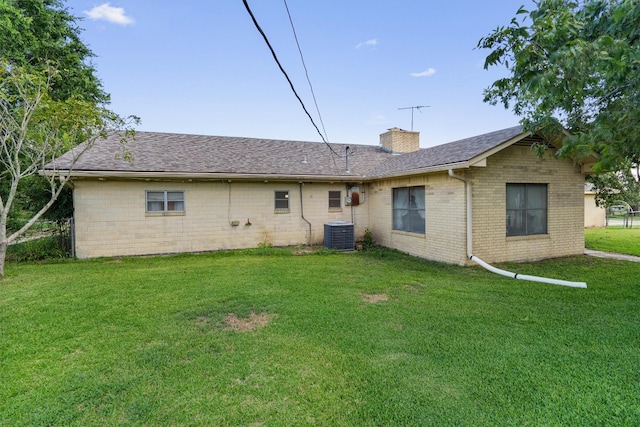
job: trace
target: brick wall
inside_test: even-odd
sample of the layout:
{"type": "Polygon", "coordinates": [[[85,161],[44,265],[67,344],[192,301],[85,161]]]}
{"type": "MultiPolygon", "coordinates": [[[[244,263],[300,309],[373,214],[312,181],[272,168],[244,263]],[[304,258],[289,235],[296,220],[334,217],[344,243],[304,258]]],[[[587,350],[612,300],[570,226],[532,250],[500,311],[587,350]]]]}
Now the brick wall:
{"type": "Polygon", "coordinates": [[[584,252],[584,177],[580,172],[580,167],[568,161],[554,159],[549,154],[542,159],[535,155],[528,146],[512,146],[488,158],[486,168],[471,168],[466,175],[472,181],[473,194],[473,254],[487,262],[521,261],[581,254],[584,252]],[[506,183],[533,183],[548,184],[548,213],[547,234],[539,235],[506,237],[506,183]]]}
{"type": "MultiPolygon", "coordinates": [[[[344,198],[347,194],[345,184],[305,183],[302,191],[304,216],[312,225],[310,235],[308,224],[301,218],[300,189],[298,182],[162,182],[143,182],[79,180],[75,182],[74,201],[76,228],[76,252],[79,258],[188,252],[255,247],[262,243],[280,246],[324,243],[324,223],[332,221],[354,221],[356,238],[361,239],[365,229],[369,228],[375,241],[379,244],[428,259],[457,264],[466,264],[466,200],[464,183],[441,172],[404,178],[384,180],[361,186],[360,205],[355,207],[344,206],[344,198]],[[420,234],[392,230],[392,188],[425,186],[426,233],[420,234]],[[145,190],[172,190],[185,192],[185,214],[153,215],[145,213],[145,190]],[[274,191],[289,191],[290,209],[288,213],[274,213],[274,191]],[[333,210],[328,209],[328,190],[342,191],[343,209],[333,210]],[[239,221],[237,226],[230,225],[232,221],[239,221]]],[[[580,254],[584,247],[584,177],[572,162],[548,158],[541,161],[528,147],[512,146],[488,158],[487,166],[455,171],[471,180],[473,191],[473,254],[488,262],[517,261],[580,254]],[[548,183],[548,234],[537,236],[506,237],[506,183],[548,183]]]]}
{"type": "Polygon", "coordinates": [[[380,145],[386,149],[396,153],[406,153],[419,150],[419,132],[415,131],[408,131],[397,128],[392,128],[380,135],[380,145]]]}
{"type": "Polygon", "coordinates": [[[143,182],[79,180],[74,183],[74,199],[76,238],[76,253],[79,258],[206,251],[255,247],[262,243],[278,246],[301,245],[308,243],[322,244],[324,237],[324,223],[331,221],[355,221],[356,235],[361,237],[368,223],[368,211],[365,203],[357,207],[344,206],[345,184],[305,184],[302,189],[304,216],[311,224],[311,237],[308,224],[301,218],[300,187],[298,183],[284,182],[280,183],[210,182],[195,183],[171,182],[143,182]],[[147,190],[185,191],[185,214],[149,214],[145,212],[145,194],[147,190]],[[289,191],[289,213],[276,213],[274,209],[274,191],[289,191]],[[328,208],[328,190],[342,192],[343,208],[338,210],[328,208]],[[230,225],[232,221],[239,221],[237,226],[230,225]]]}
{"type": "MultiPolygon", "coordinates": [[[[473,254],[488,262],[519,261],[582,254],[584,247],[584,213],[583,197],[584,177],[572,162],[548,158],[541,160],[526,146],[512,146],[488,158],[486,167],[476,167],[466,170],[457,170],[456,174],[468,178],[472,184],[473,206],[473,254]],[[548,235],[506,237],[506,183],[548,183],[548,235]]],[[[438,261],[457,264],[469,264],[466,254],[466,199],[464,183],[443,172],[409,178],[386,180],[372,183],[369,196],[370,222],[373,238],[377,243],[414,255],[438,261]],[[392,230],[392,188],[408,186],[425,185],[426,230],[424,235],[392,230]]]]}
{"type": "Polygon", "coordinates": [[[369,197],[370,221],[373,238],[378,244],[396,249],[417,256],[448,263],[463,264],[466,258],[465,253],[466,242],[465,225],[465,199],[464,186],[462,182],[449,178],[446,173],[439,173],[406,178],[380,181],[371,184],[369,197]],[[392,188],[425,186],[425,215],[426,219],[425,234],[412,233],[392,230],[392,188]]]}

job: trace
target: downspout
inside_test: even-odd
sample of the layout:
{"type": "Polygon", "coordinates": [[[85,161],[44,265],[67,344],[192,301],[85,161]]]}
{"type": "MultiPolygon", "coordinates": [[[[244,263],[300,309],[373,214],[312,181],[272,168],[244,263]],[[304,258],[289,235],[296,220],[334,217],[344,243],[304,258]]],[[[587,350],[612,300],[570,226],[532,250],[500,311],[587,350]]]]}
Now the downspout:
{"type": "Polygon", "coordinates": [[[304,215],[303,204],[303,182],[299,182],[300,194],[300,198],[301,214],[301,218],[308,224],[309,230],[309,234],[308,243],[307,241],[308,246],[311,246],[312,226],[310,222],[306,219],[304,215]]]}
{"type": "Polygon", "coordinates": [[[472,197],[471,186],[469,182],[464,178],[455,174],[451,168],[448,171],[449,176],[464,182],[465,186],[466,200],[466,253],[468,258],[472,259],[473,255],[472,254],[473,250],[472,239],[472,197]]]}
{"type": "Polygon", "coordinates": [[[564,286],[580,288],[587,288],[586,282],[575,282],[528,275],[515,273],[493,267],[479,258],[473,255],[472,236],[472,191],[470,182],[466,179],[455,174],[451,168],[448,171],[449,176],[464,182],[466,195],[466,214],[467,256],[468,258],[489,271],[507,277],[517,279],[545,283],[564,286]]]}

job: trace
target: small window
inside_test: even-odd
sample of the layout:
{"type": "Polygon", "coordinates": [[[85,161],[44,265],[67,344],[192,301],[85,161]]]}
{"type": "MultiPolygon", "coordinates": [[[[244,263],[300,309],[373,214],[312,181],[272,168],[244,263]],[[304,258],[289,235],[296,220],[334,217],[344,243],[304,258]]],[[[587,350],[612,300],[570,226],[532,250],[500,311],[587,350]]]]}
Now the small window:
{"type": "Polygon", "coordinates": [[[329,191],[328,193],[328,197],[329,209],[340,209],[341,207],[341,191],[329,191]]]}
{"type": "Polygon", "coordinates": [[[417,187],[397,188],[393,188],[393,229],[403,231],[425,234],[425,186],[417,186],[417,187]]]}
{"type": "Polygon", "coordinates": [[[185,208],[184,199],[184,191],[146,191],[146,208],[147,212],[184,212],[185,208]]]}
{"type": "Polygon", "coordinates": [[[275,191],[275,210],[283,211],[284,210],[289,210],[289,192],[287,191],[275,191]]]}
{"type": "Polygon", "coordinates": [[[526,235],[547,234],[547,215],[548,211],[547,192],[547,184],[506,184],[506,232],[507,236],[519,236],[526,235]]]}

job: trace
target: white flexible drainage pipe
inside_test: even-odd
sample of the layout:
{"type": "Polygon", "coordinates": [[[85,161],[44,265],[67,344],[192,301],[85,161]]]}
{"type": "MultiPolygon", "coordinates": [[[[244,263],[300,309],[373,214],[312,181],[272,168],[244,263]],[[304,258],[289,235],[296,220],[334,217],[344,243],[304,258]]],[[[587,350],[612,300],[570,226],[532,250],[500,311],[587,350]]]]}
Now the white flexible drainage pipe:
{"type": "Polygon", "coordinates": [[[471,184],[464,178],[455,174],[451,168],[448,171],[449,176],[464,182],[466,194],[466,202],[467,206],[466,210],[467,238],[467,255],[469,259],[491,272],[504,276],[516,279],[539,282],[550,284],[580,288],[587,288],[586,282],[575,282],[528,275],[514,273],[494,267],[472,254],[472,199],[471,184]]]}
{"type": "Polygon", "coordinates": [[[478,258],[471,255],[470,259],[491,272],[504,276],[516,279],[532,281],[578,288],[587,288],[587,284],[584,282],[575,282],[549,278],[520,274],[511,272],[494,267],[478,258]]]}

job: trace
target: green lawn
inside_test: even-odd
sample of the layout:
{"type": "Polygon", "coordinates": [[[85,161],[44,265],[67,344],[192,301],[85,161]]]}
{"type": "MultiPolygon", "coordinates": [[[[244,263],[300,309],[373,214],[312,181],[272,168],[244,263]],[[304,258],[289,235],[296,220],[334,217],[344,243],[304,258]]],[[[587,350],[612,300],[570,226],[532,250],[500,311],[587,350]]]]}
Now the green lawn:
{"type": "Polygon", "coordinates": [[[636,263],[581,257],[502,266],[522,273],[589,282],[586,290],[507,279],[479,269],[433,263],[392,252],[295,254],[292,250],[264,249],[168,257],[19,264],[7,264],[7,277],[0,280],[0,425],[245,425],[249,426],[330,425],[362,426],[413,425],[455,426],[636,425],[640,422],[640,282],[636,263]]]}
{"type": "MultiPolygon", "coordinates": [[[[640,256],[640,228],[625,228],[621,227],[612,227],[585,229],[585,247],[589,249],[640,256]]],[[[637,221],[640,222],[640,217],[637,221]]]]}

